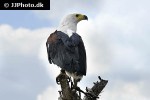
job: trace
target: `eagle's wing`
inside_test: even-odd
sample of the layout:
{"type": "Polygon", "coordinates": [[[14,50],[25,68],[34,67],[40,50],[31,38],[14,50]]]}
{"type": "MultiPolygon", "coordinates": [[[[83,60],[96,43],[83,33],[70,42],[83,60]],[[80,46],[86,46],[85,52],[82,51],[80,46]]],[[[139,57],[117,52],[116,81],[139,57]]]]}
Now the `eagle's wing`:
{"type": "Polygon", "coordinates": [[[49,62],[52,63],[52,62],[60,67],[65,70],[69,72],[73,73],[77,72],[77,74],[84,75],[86,75],[86,55],[85,48],[83,42],[81,38],[78,34],[74,33],[70,38],[64,33],[60,31],[55,31],[55,32],[51,34],[47,40],[46,45],[47,49],[48,57],[49,62]]]}
{"type": "Polygon", "coordinates": [[[86,63],[86,53],[84,44],[81,38],[80,41],[78,45],[79,57],[79,65],[81,68],[81,72],[82,70],[83,75],[86,75],[87,66],[86,63]]]}
{"type": "Polygon", "coordinates": [[[57,52],[54,50],[54,45],[56,45],[58,38],[58,37],[56,33],[57,31],[54,32],[54,33],[50,34],[50,35],[47,40],[46,45],[48,58],[50,64],[52,64],[52,58],[51,60],[52,52],[55,52],[53,51],[57,52]]]}
{"type": "Polygon", "coordinates": [[[82,73],[80,74],[85,75],[86,75],[86,71],[87,67],[86,62],[86,52],[84,44],[82,39],[81,36],[80,36],[76,33],[72,33],[74,34],[70,37],[71,39],[71,44],[76,48],[78,49],[74,52],[78,52],[77,53],[79,57],[77,60],[78,62],[79,67],[77,71],[78,74],[82,73]]]}

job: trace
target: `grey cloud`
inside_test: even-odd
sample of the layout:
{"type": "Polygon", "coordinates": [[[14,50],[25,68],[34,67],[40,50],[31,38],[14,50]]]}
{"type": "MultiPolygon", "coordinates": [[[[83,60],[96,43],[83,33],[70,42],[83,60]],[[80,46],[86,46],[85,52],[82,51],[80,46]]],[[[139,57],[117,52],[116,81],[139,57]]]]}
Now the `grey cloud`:
{"type": "Polygon", "coordinates": [[[4,58],[3,64],[4,62],[3,66],[0,71],[0,84],[1,82],[0,89],[1,87],[0,94],[0,98],[4,100],[21,100],[27,100],[25,99],[32,100],[36,100],[36,96],[48,86],[51,84],[52,86],[51,79],[48,74],[44,67],[45,66],[40,63],[41,61],[36,57],[38,56],[22,55],[13,55],[15,54],[7,55],[6,53],[4,58]]]}

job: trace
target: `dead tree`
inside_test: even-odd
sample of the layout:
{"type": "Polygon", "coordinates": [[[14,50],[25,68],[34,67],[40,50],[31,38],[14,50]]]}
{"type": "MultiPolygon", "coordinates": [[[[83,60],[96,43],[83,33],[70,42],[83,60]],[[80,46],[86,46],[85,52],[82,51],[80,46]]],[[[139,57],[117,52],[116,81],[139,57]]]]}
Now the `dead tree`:
{"type": "Polygon", "coordinates": [[[61,87],[61,91],[58,91],[60,95],[60,97],[58,97],[58,100],[96,100],[99,98],[99,95],[107,84],[108,82],[108,80],[104,80],[100,78],[102,77],[98,76],[99,81],[92,83],[94,84],[92,88],[90,88],[86,87],[85,92],[79,88],[79,87],[75,89],[73,88],[72,87],[73,81],[72,83],[71,78],[68,77],[65,72],[61,72],[57,78],[56,80],[57,82],[61,87]],[[84,98],[83,99],[81,98],[81,94],[84,94],[84,98]]]}

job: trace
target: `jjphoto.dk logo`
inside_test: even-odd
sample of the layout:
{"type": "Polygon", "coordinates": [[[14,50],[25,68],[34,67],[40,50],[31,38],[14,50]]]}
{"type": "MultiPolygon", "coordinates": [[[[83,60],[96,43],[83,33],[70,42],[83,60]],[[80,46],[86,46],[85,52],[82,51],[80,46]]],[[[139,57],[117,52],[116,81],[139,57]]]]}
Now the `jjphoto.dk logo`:
{"type": "Polygon", "coordinates": [[[40,2],[36,3],[38,4],[33,4],[29,3],[25,4],[21,2],[22,3],[14,3],[8,4],[10,3],[4,3],[4,7],[6,8],[10,7],[14,8],[12,7],[44,7],[44,4],[40,2]]]}
{"type": "Polygon", "coordinates": [[[0,4],[0,10],[50,10],[50,0],[32,0],[34,1],[28,0],[12,0],[14,1],[10,0],[4,0],[6,1],[1,1],[0,4]]]}

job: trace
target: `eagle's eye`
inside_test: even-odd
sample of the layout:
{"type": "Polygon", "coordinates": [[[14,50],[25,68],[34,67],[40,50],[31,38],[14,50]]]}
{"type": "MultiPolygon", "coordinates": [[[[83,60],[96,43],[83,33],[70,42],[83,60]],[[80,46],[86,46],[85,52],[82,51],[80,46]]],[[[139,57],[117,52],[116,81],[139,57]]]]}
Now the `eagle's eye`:
{"type": "Polygon", "coordinates": [[[76,14],[76,17],[79,17],[79,14],[76,14]]]}

